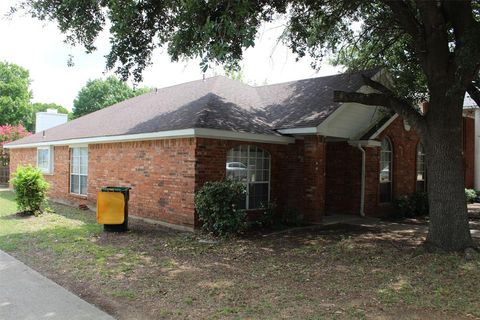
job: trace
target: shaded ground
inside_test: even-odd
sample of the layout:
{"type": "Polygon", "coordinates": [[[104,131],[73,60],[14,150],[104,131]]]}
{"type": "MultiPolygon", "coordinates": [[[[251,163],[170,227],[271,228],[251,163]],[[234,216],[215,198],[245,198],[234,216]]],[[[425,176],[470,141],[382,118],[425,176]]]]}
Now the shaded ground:
{"type": "Polygon", "coordinates": [[[95,223],[94,214],[60,205],[52,205],[56,212],[38,217],[21,218],[16,216],[11,192],[0,192],[0,247],[50,278],[120,319],[364,319],[463,319],[480,318],[480,259],[465,261],[460,255],[438,255],[424,252],[420,245],[424,238],[425,225],[388,225],[368,227],[341,225],[262,236],[252,236],[212,244],[199,242],[201,235],[179,233],[131,220],[131,231],[125,234],[107,234],[95,223]]]}

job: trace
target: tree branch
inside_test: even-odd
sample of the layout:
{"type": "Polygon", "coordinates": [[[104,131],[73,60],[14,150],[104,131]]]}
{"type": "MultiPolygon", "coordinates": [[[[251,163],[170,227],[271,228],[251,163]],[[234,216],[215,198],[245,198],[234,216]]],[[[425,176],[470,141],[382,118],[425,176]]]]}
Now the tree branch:
{"type": "Polygon", "coordinates": [[[413,46],[419,57],[423,65],[426,65],[426,53],[427,53],[425,36],[424,35],[422,23],[418,21],[415,15],[414,10],[411,5],[404,1],[394,0],[382,0],[390,9],[394,13],[401,28],[412,37],[413,41],[413,46]]]}
{"type": "Polygon", "coordinates": [[[369,77],[362,74],[362,78],[365,84],[378,91],[386,95],[390,96],[394,96],[394,93],[388,88],[379,82],[375,81],[369,77]]]}
{"type": "Polygon", "coordinates": [[[467,91],[469,95],[474,101],[477,105],[477,107],[480,107],[480,92],[479,88],[474,85],[474,83],[472,83],[468,86],[467,87],[467,91]]]}
{"type": "Polygon", "coordinates": [[[365,84],[378,91],[380,93],[371,93],[367,94],[356,92],[334,91],[334,95],[333,100],[336,102],[352,102],[374,106],[382,106],[396,113],[409,122],[418,132],[423,133],[425,130],[425,121],[423,116],[406,100],[396,97],[393,91],[386,87],[382,84],[364,75],[362,75],[365,84]]]}

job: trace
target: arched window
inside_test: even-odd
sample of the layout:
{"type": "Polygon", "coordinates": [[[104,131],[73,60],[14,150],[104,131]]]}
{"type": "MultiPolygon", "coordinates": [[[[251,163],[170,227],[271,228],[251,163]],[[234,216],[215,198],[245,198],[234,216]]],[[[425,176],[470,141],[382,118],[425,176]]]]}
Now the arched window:
{"type": "Polygon", "coordinates": [[[380,203],[392,202],[392,170],[393,154],[393,150],[392,145],[389,138],[385,137],[381,143],[380,158],[380,168],[379,179],[380,185],[379,189],[380,193],[380,203]]]}
{"type": "Polygon", "coordinates": [[[417,146],[416,161],[416,190],[418,191],[425,192],[426,190],[426,168],[425,153],[423,144],[420,141],[417,146]]]}
{"type": "Polygon", "coordinates": [[[229,150],[227,154],[226,171],[227,178],[245,183],[247,192],[246,198],[242,205],[244,209],[258,209],[269,202],[270,184],[270,154],[262,149],[252,145],[241,145],[229,150]]]}

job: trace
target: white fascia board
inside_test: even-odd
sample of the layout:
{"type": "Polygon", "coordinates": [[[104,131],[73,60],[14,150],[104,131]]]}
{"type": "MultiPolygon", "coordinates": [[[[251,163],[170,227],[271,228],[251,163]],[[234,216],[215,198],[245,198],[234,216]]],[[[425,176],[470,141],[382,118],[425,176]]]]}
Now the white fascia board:
{"type": "Polygon", "coordinates": [[[203,128],[194,129],[194,137],[205,138],[210,138],[228,140],[237,140],[244,141],[261,142],[268,143],[285,144],[294,143],[295,139],[291,137],[281,136],[279,135],[261,134],[237,132],[222,130],[203,128]]]}
{"type": "Polygon", "coordinates": [[[317,134],[318,132],[317,127],[305,127],[301,128],[296,128],[282,129],[278,129],[277,131],[282,134],[289,134],[293,135],[300,134],[317,134]]]}
{"type": "Polygon", "coordinates": [[[33,147],[66,145],[73,146],[92,144],[111,143],[165,139],[184,138],[196,137],[211,138],[227,140],[239,140],[271,143],[284,144],[293,143],[294,139],[290,137],[262,134],[235,132],[223,130],[196,128],[198,129],[190,129],[174,130],[148,133],[125,135],[111,136],[95,137],[49,141],[23,144],[10,146],[6,145],[4,147],[8,149],[29,148],[33,147]]]}
{"type": "Polygon", "coordinates": [[[348,143],[349,145],[357,147],[357,146],[368,147],[379,147],[381,146],[381,142],[376,140],[349,140],[348,143]]]}
{"type": "Polygon", "coordinates": [[[120,142],[135,141],[159,139],[183,137],[193,137],[194,133],[194,129],[185,129],[181,130],[174,130],[159,132],[136,134],[112,136],[93,137],[61,140],[30,143],[19,145],[7,146],[9,145],[3,146],[9,149],[24,148],[44,146],[76,145],[87,144],[112,143],[120,142]]]}
{"type": "Polygon", "coordinates": [[[380,133],[384,131],[398,116],[399,115],[395,113],[392,117],[379,128],[369,139],[376,139],[380,133]]]}

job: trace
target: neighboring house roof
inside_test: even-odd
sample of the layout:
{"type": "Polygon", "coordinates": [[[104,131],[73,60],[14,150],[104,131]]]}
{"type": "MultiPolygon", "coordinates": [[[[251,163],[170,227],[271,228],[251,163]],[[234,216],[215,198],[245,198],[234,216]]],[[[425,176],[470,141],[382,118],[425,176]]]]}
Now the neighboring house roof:
{"type": "Polygon", "coordinates": [[[367,71],[307,79],[278,84],[254,87],[222,76],[218,76],[155,90],[119,103],[50,129],[13,142],[7,146],[13,146],[75,139],[129,135],[195,128],[204,128],[256,134],[279,135],[275,130],[279,129],[318,126],[342,104],[333,102],[333,90],[356,91],[364,84],[361,74],[371,77],[378,73],[379,69],[367,71]]]}

